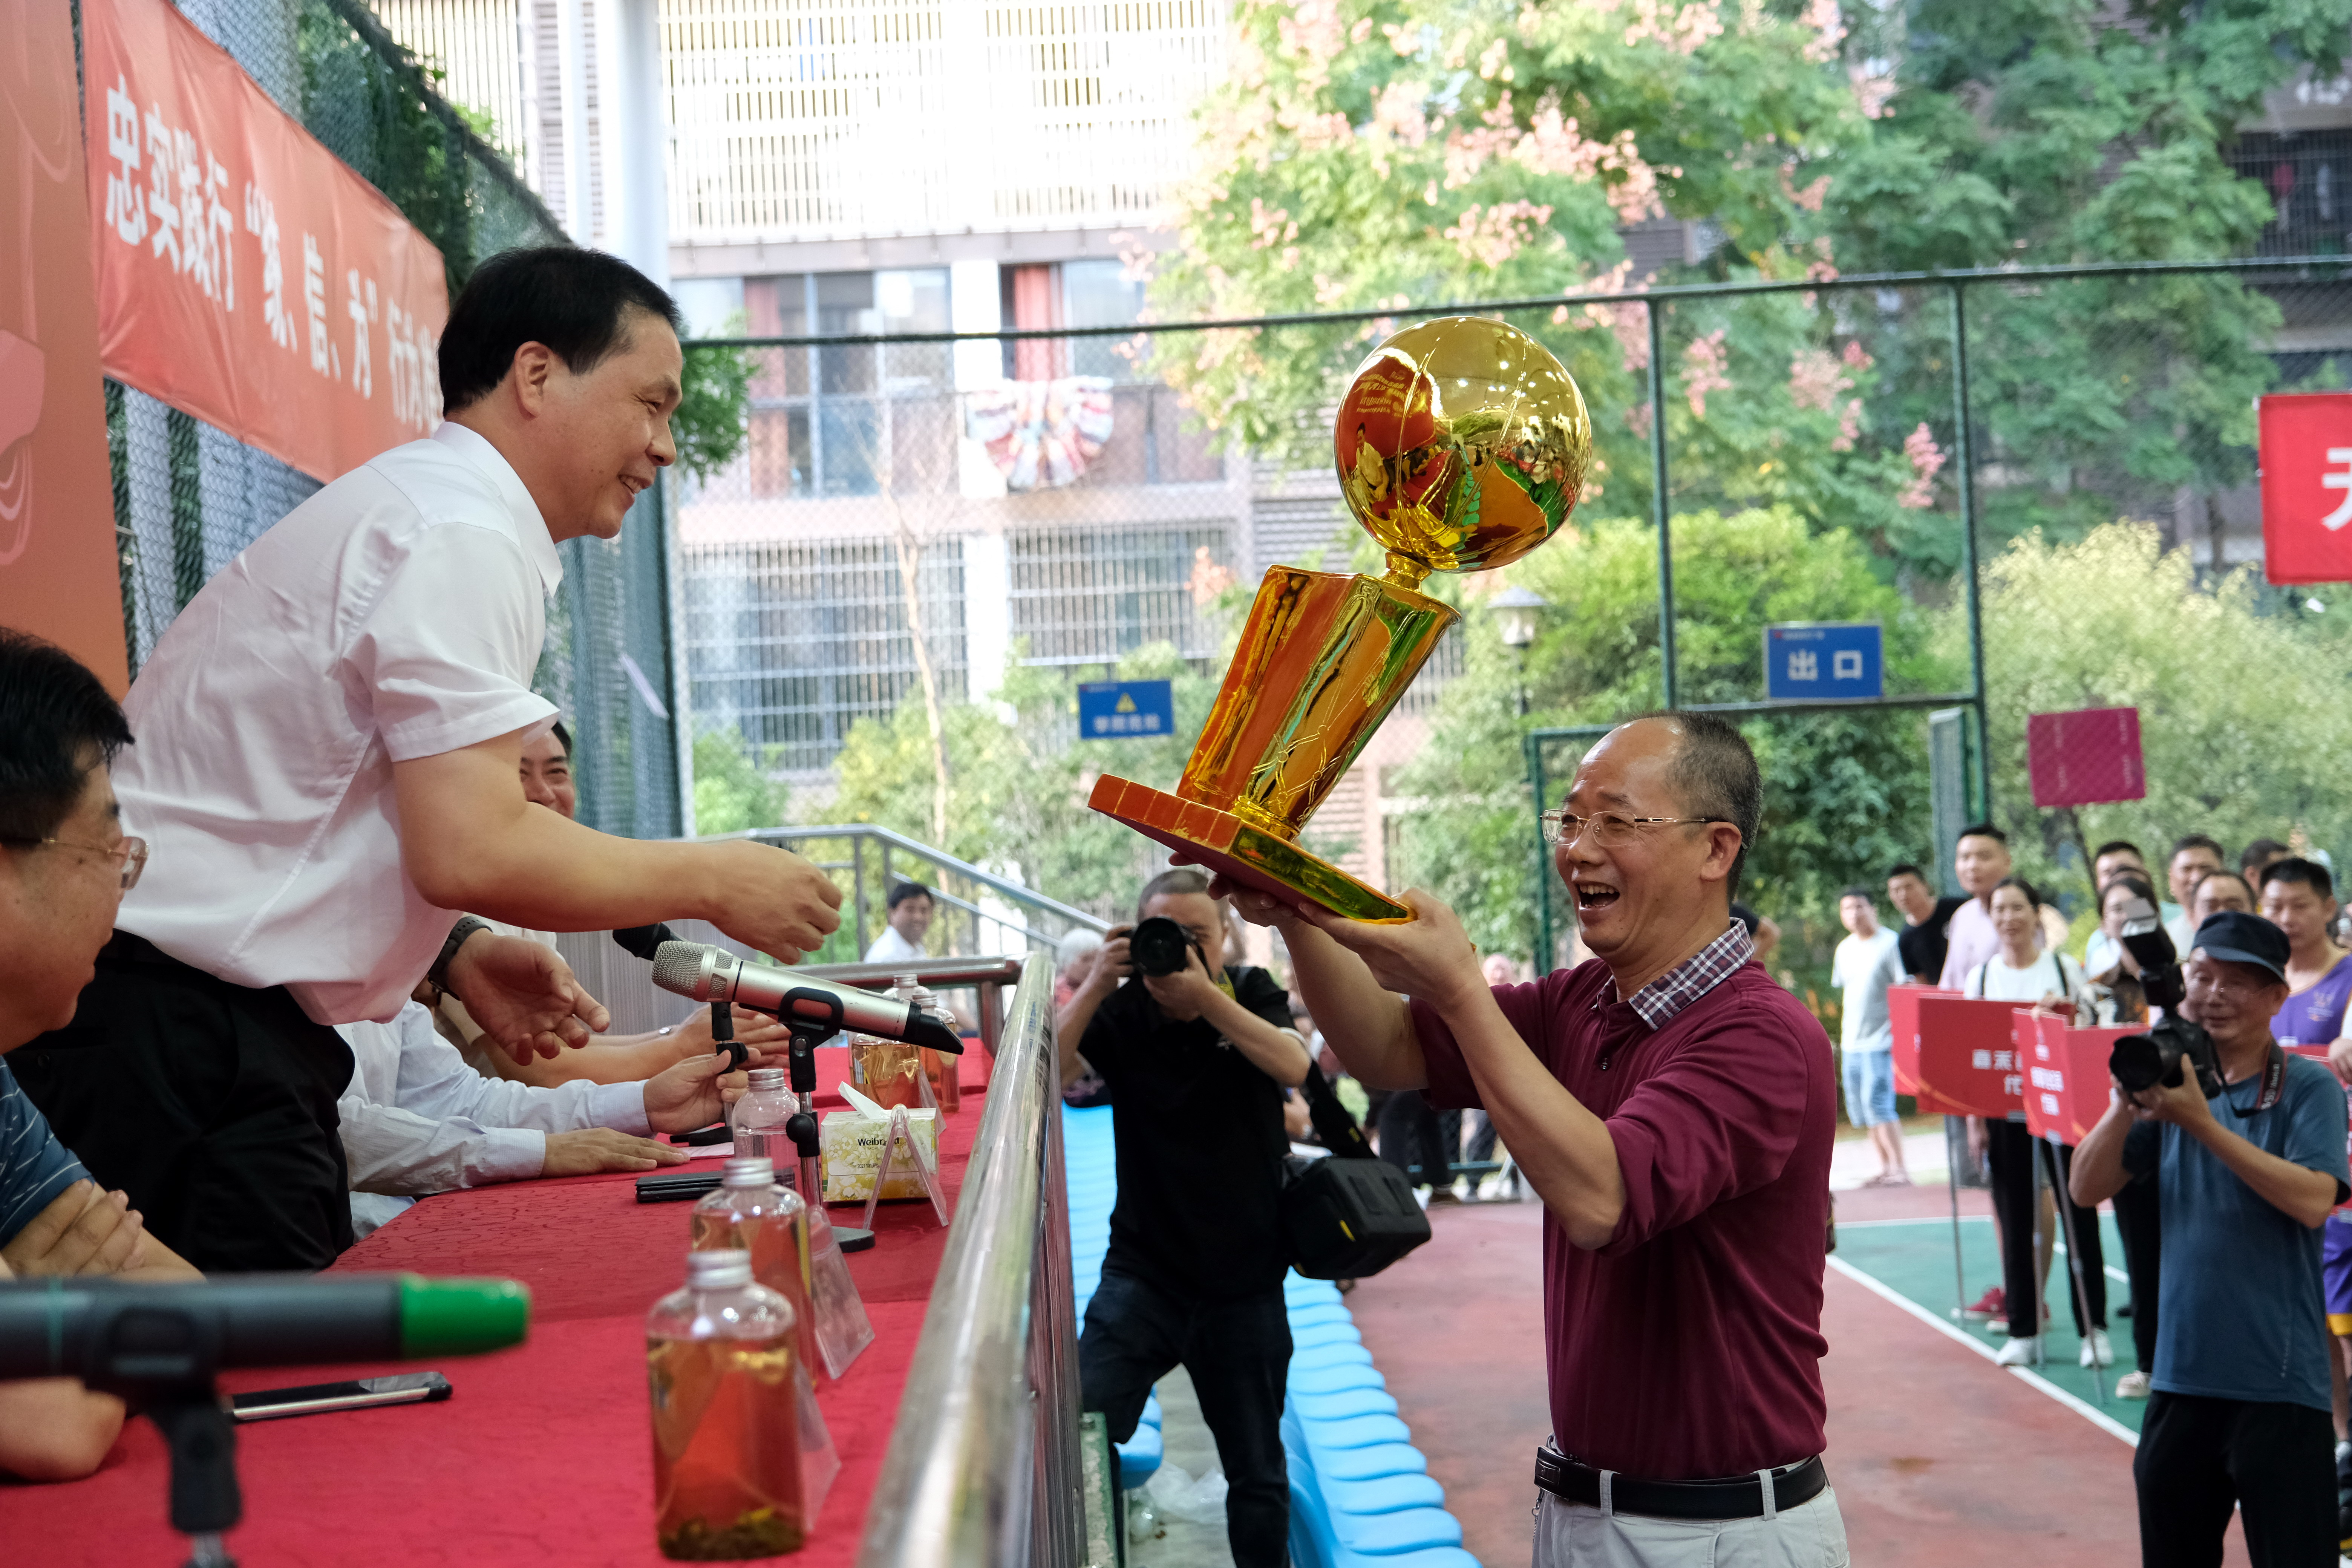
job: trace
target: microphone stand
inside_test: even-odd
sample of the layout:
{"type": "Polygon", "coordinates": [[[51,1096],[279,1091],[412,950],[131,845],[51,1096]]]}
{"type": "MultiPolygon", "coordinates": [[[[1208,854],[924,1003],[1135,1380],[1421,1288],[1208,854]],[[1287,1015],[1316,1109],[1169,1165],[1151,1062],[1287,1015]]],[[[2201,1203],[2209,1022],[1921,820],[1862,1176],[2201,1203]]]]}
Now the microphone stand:
{"type": "MultiPolygon", "coordinates": [[[[843,1033],[843,1009],[839,999],[829,992],[812,988],[787,993],[779,1015],[789,1029],[789,1086],[799,1100],[799,1109],[787,1121],[786,1131],[799,1152],[801,1196],[813,1213],[823,1201],[819,1173],[820,1126],[813,1106],[816,1079],[814,1052],[817,1046],[843,1033]],[[827,1015],[821,1020],[805,1019],[791,1004],[803,1000],[814,1004],[827,1015]]],[[[872,1230],[834,1224],[834,1236],[844,1253],[866,1249],[875,1244],[872,1230]]]]}

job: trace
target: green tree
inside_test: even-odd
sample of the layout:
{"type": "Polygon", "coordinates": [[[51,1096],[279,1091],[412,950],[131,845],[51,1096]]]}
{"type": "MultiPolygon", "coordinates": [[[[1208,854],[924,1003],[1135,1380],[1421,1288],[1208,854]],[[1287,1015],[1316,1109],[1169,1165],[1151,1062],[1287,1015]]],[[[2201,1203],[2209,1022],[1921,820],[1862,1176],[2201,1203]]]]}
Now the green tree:
{"type": "Polygon", "coordinates": [[[772,776],[744,742],[739,730],[709,730],[696,736],[693,748],[695,821],[698,832],[707,835],[786,826],[790,792],[782,783],[772,776]]]}
{"type": "MultiPolygon", "coordinates": [[[[1996,808],[2025,874],[2087,898],[2087,849],[2110,837],[2130,837],[2158,856],[2180,834],[2204,831],[2233,849],[2255,837],[2301,837],[2319,847],[2352,846],[2352,795],[2337,771],[2352,742],[2352,715],[2342,698],[2352,666],[2352,638],[2338,617],[2263,614],[2259,582],[2250,568],[2202,587],[2182,552],[2165,553],[2153,528],[2116,522],[2069,544],[2029,535],[1988,566],[1983,607],[1996,808]],[[2143,800],[2048,812],[2033,806],[2025,768],[2028,714],[2109,706],[2138,709],[2147,794],[2143,800]],[[2060,849],[2069,844],[2084,858],[2062,873],[2060,849]]],[[[1957,618],[1941,634],[1946,650],[1965,647],[1957,618]]]]}
{"type": "MultiPolygon", "coordinates": [[[[1545,596],[1552,607],[1521,668],[1475,605],[1455,634],[1467,637],[1468,673],[1446,689],[1424,749],[1401,777],[1397,793],[1428,801],[1428,809],[1404,818],[1391,880],[1429,887],[1459,910],[1481,946],[1523,955],[1533,949],[1536,851],[1521,735],[1526,728],[1612,722],[1655,707],[1660,690],[1654,535],[1643,523],[1609,520],[1565,533],[1503,574],[1545,596]],[[1534,712],[1520,720],[1516,695],[1523,678],[1534,712]]],[[[1790,942],[1782,963],[1806,975],[1827,965],[1837,892],[1856,880],[1875,884],[1888,863],[1922,855],[1927,802],[1922,721],[1907,712],[1788,715],[1745,723],[1766,784],[1762,830],[1750,853],[1742,897],[1781,921],[1790,942]]],[[[1781,506],[1724,516],[1708,510],[1677,518],[1676,631],[1682,700],[1721,703],[1760,697],[1763,626],[1772,621],[1874,620],[1885,626],[1889,689],[1932,690],[1954,677],[1929,619],[1880,580],[1866,547],[1849,532],[1815,533],[1794,510],[1781,506]]],[[[1575,759],[1572,751],[1553,752],[1554,806],[1575,759]]],[[[1564,901],[1555,908],[1562,930],[1570,917],[1564,901]]]]}
{"type": "MultiPolygon", "coordinates": [[[[1108,917],[1130,908],[1136,889],[1166,861],[1160,847],[1086,806],[1095,779],[1107,772],[1166,788],[1172,786],[1213,700],[1217,680],[1193,671],[1171,646],[1155,643],[1129,655],[1113,671],[1073,672],[1025,663],[1025,647],[1017,648],[999,690],[988,700],[948,705],[940,715],[950,758],[949,836],[937,847],[954,858],[1004,873],[1058,900],[1108,917]],[[1119,679],[1171,679],[1176,710],[1176,732],[1163,739],[1078,740],[1076,682],[1113,674],[1119,679]]],[[[831,815],[838,822],[871,822],[929,842],[934,780],[929,714],[919,695],[909,693],[887,721],[866,720],[854,726],[836,764],[840,784],[831,815]]]]}

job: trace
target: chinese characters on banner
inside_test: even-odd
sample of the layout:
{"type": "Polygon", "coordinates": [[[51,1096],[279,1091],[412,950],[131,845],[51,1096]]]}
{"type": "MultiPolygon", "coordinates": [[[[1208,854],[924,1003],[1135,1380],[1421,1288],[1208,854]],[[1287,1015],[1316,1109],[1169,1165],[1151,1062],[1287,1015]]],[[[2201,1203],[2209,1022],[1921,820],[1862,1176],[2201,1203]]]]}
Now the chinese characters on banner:
{"type": "Polygon", "coordinates": [[[90,205],[94,219],[101,357],[105,372],[324,481],[394,446],[428,434],[439,419],[437,339],[448,310],[441,255],[389,202],[281,110],[234,61],[163,0],[86,0],[82,7],[90,205]]]}
{"type": "Polygon", "coordinates": [[[2259,400],[2259,458],[2266,577],[2278,584],[2352,581],[2352,393],[2266,395],[2259,400]]]}

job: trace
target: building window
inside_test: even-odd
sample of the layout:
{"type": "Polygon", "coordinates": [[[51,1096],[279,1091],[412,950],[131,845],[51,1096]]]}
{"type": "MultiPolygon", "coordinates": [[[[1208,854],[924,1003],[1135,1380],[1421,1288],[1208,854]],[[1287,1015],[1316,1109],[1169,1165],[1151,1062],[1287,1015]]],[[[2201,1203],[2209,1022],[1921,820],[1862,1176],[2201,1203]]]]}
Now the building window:
{"type": "Polygon", "coordinates": [[[1191,661],[1213,661],[1220,652],[1216,629],[1196,607],[1189,585],[1201,549],[1221,563],[1230,558],[1228,527],[1222,520],[1140,529],[1060,528],[1020,530],[1008,533],[1012,595],[1011,633],[1028,641],[1030,662],[1059,666],[1109,665],[1149,643],[1167,642],[1191,661]]]}
{"type": "MultiPolygon", "coordinates": [[[[814,343],[755,352],[750,416],[750,479],[754,496],[817,498],[938,492],[955,481],[954,408],[949,344],[814,343]]],[[[844,337],[949,331],[949,273],[944,268],[873,272],[792,274],[744,279],[743,302],[751,335],[844,337]]]]}

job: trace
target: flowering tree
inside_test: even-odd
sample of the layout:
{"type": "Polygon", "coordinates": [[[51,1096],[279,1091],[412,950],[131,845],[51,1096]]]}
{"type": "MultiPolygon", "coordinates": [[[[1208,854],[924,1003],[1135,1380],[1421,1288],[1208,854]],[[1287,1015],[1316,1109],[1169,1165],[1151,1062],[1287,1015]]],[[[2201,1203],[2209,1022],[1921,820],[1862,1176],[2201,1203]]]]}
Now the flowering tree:
{"type": "MultiPolygon", "coordinates": [[[[2271,215],[2266,195],[2222,162],[2223,139],[2298,68],[2336,69],[2352,0],[2240,0],[2222,7],[2159,0],[1921,0],[1883,8],[1817,0],[1597,0],[1499,7],[1453,0],[1243,0],[1230,80],[1202,107],[1199,171],[1174,203],[1178,248],[1160,259],[1150,299],[1159,316],[1219,318],[1596,292],[1630,298],[1514,318],[1560,353],[1592,404],[1601,458],[1586,497],[1617,515],[1648,510],[1647,324],[1619,230],[1665,213],[1704,222],[1721,243],[1676,278],[1826,279],[1849,271],[2244,255],[2271,215]]],[[[1937,290],[1682,301],[1663,319],[1675,508],[1782,503],[1932,577],[1957,565],[1948,312],[1937,290]]],[[[1994,541],[2041,526],[2061,536],[2246,479],[2251,397],[2277,379],[2263,346],[2279,316],[2267,297],[2224,276],[1979,290],[1970,342],[1986,461],[1999,468],[1979,502],[1994,541]]],[[[1159,340],[1151,363],[1209,426],[1256,452],[1319,457],[1318,411],[1386,321],[1358,328],[1283,327],[1159,340]]]]}

